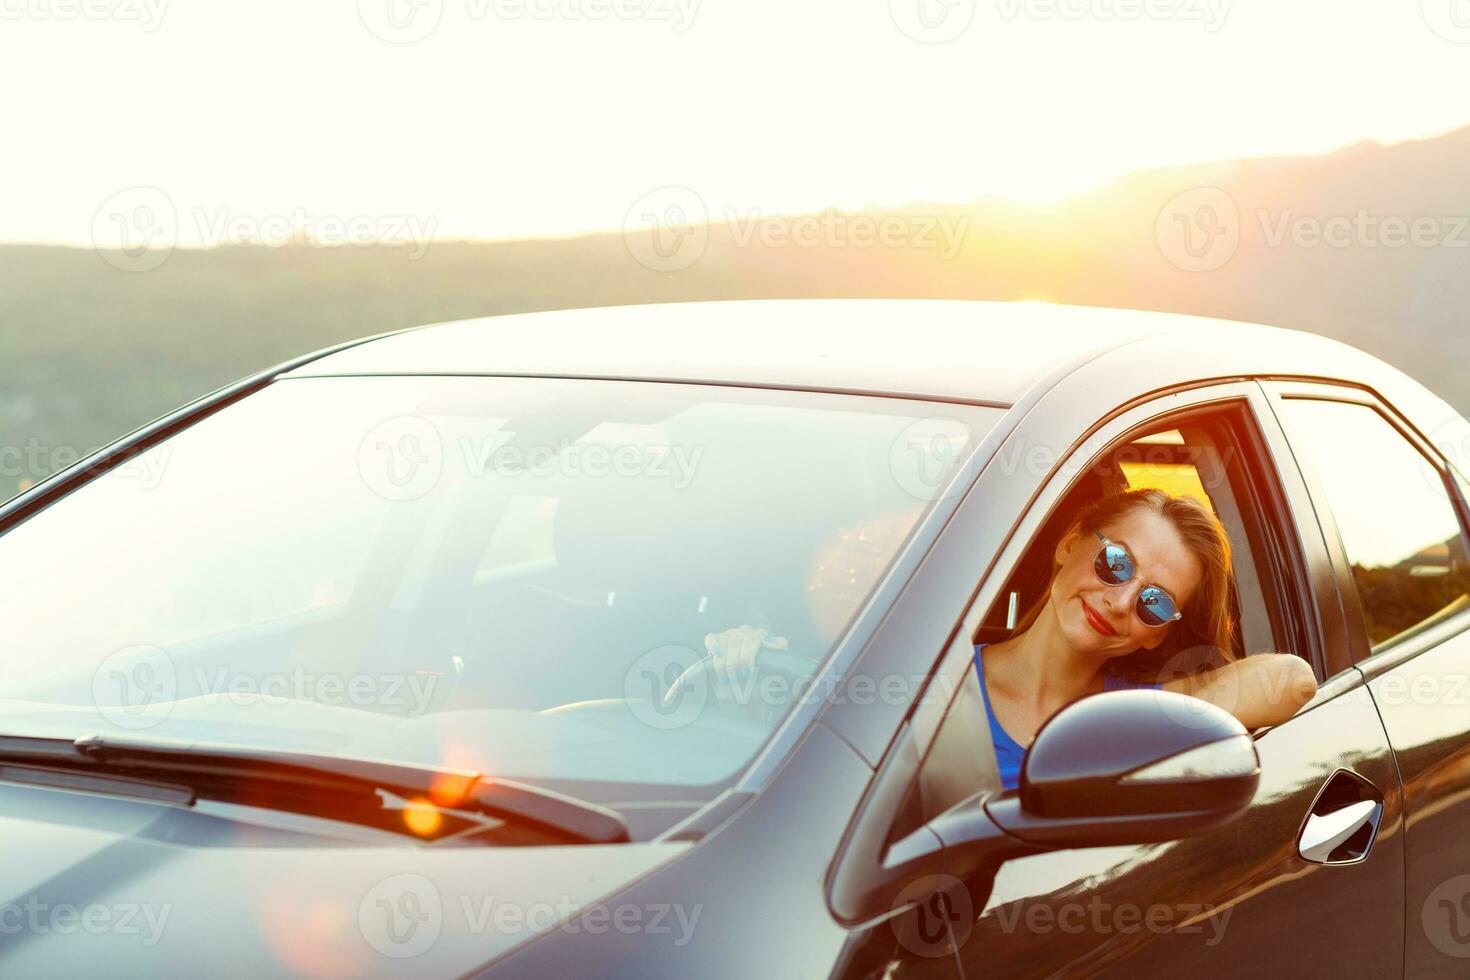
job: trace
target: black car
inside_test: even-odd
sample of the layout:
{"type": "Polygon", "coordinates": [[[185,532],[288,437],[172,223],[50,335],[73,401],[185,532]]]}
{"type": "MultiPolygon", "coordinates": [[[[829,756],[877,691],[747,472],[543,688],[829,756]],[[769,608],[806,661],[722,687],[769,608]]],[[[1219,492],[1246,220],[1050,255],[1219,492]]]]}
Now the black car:
{"type": "Polygon", "coordinates": [[[219,391],[126,437],[0,506],[0,598],[5,615],[0,701],[0,976],[562,977],[1463,976],[1470,967],[1470,584],[1465,471],[1470,425],[1417,383],[1363,352],[1305,333],[1184,317],[1027,304],[907,301],[779,301],[629,307],[501,317],[386,335],[298,359],[219,391]],[[1250,733],[1219,707],[1164,691],[1116,691],[1079,700],[1051,718],[1031,746],[1019,791],[1002,792],[973,665],[974,643],[1001,638],[1046,581],[1051,542],[1078,504],[1140,484],[1197,494],[1232,536],[1241,651],[1300,655],[1317,673],[1318,695],[1284,725],[1250,733]],[[780,636],[749,675],[716,683],[705,638],[746,623],[780,636]]]}

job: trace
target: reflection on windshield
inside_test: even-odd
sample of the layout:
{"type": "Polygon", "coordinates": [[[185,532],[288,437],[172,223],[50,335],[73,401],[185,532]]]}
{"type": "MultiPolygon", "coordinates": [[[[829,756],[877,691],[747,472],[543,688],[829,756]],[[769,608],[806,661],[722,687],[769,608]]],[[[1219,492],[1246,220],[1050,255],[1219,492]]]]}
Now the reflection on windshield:
{"type": "Polygon", "coordinates": [[[150,450],[148,464],[111,471],[0,537],[0,592],[8,626],[0,653],[0,694],[10,730],[59,735],[146,729],[153,735],[285,746],[548,779],[704,784],[726,777],[751,757],[787,706],[750,718],[699,706],[671,722],[659,700],[670,666],[697,663],[707,634],[748,623],[788,637],[792,653],[816,662],[825,657],[960,459],[980,441],[999,410],[825,394],[620,382],[452,377],[295,379],[278,382],[150,450]]]}

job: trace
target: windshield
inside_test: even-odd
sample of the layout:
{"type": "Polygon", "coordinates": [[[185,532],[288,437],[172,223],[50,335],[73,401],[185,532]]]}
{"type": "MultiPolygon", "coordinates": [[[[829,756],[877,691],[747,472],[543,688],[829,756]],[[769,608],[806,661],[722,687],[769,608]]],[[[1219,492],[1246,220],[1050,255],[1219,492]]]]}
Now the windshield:
{"type": "Polygon", "coordinates": [[[786,639],[789,656],[820,664],[951,474],[999,416],[999,409],[804,392],[591,380],[461,377],[287,378],[232,404],[64,497],[0,536],[0,710],[4,732],[70,737],[113,731],[343,754],[537,780],[706,786],[727,778],[749,761],[792,702],[777,685],[736,706],[705,669],[706,635],[749,624],[786,639]],[[674,700],[663,696],[693,666],[674,700]]]}

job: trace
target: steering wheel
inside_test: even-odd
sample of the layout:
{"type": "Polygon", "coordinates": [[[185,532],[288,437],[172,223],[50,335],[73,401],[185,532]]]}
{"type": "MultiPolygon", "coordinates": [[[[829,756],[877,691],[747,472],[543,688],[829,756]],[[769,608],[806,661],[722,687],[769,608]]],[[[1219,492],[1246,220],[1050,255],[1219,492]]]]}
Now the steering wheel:
{"type": "MultiPolygon", "coordinates": [[[[753,660],[753,672],[748,684],[735,694],[745,693],[752,701],[759,702],[759,694],[768,687],[762,683],[763,677],[773,675],[783,678],[787,683],[788,700],[804,692],[820,666],[820,662],[767,646],[757,652],[753,660]]],[[[717,692],[729,688],[720,683],[714,669],[715,657],[711,655],[700,660],[681,673],[670,685],[661,698],[662,704],[671,709],[676,706],[696,677],[705,674],[709,675],[711,686],[717,692]]],[[[729,706],[725,700],[717,696],[714,700],[719,710],[729,712],[729,706]]]]}

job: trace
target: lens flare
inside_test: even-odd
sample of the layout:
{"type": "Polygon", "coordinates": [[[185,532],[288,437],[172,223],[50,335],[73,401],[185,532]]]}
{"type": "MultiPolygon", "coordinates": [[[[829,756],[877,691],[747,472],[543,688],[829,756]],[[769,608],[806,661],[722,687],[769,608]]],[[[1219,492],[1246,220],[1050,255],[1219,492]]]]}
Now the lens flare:
{"type": "Polygon", "coordinates": [[[403,821],[410,831],[420,836],[427,837],[435,833],[442,824],[442,817],[438,807],[427,798],[420,797],[409,801],[403,811],[403,821]]]}

